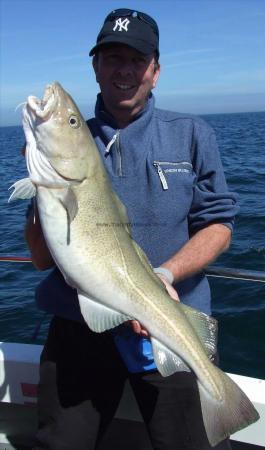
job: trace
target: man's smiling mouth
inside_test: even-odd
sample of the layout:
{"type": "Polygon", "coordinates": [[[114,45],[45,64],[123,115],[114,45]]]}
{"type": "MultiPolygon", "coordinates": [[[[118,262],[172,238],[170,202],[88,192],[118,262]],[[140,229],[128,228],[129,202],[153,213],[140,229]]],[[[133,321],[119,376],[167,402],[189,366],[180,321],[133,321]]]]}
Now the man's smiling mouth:
{"type": "Polygon", "coordinates": [[[114,83],[114,86],[119,89],[125,91],[127,91],[134,88],[135,86],[135,85],[123,83],[114,83]]]}

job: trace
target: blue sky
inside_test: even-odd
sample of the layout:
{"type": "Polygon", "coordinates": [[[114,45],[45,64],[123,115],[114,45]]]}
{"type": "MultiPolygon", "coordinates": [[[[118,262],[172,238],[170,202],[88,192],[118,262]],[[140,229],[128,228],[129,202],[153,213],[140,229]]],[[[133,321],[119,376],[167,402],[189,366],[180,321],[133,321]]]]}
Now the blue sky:
{"type": "Polygon", "coordinates": [[[261,111],[265,109],[265,0],[159,0],[125,1],[99,0],[95,1],[83,0],[1,0],[1,125],[20,124],[20,111],[15,112],[16,105],[26,100],[28,95],[42,96],[45,85],[57,79],[69,91],[86,117],[92,114],[94,102],[98,90],[88,54],[90,49],[94,44],[99,30],[106,15],[113,9],[120,7],[128,7],[149,13],[157,20],[160,30],[160,44],[162,72],[155,92],[157,105],[168,109],[199,114],[224,112],[261,111]]]}

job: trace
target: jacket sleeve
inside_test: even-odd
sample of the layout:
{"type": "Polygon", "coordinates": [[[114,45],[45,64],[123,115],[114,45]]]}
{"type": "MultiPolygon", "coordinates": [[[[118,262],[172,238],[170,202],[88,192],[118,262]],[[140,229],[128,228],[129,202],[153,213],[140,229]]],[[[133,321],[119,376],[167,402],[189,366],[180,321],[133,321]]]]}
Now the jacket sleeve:
{"type": "Polygon", "coordinates": [[[203,121],[200,121],[194,125],[193,148],[193,169],[196,175],[193,189],[193,200],[189,215],[189,227],[191,235],[210,224],[219,223],[226,225],[229,229],[233,229],[234,218],[240,208],[236,204],[237,195],[229,191],[227,185],[214,131],[203,121]]]}

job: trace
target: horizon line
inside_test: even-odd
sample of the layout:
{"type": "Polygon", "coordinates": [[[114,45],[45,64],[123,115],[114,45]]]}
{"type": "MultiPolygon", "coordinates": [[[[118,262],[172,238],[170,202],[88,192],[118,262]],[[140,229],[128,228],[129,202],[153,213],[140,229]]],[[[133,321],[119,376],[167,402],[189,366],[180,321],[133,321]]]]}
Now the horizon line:
{"type": "MultiPolygon", "coordinates": [[[[260,110],[256,111],[246,111],[228,112],[221,112],[215,113],[211,112],[207,113],[208,112],[200,113],[185,113],[185,112],[182,114],[187,114],[199,116],[219,115],[226,115],[245,114],[250,114],[265,113],[265,110],[260,110]]],[[[8,125],[4,125],[0,124],[0,128],[16,127],[20,127],[23,128],[23,125],[19,123],[18,124],[8,125]]]]}

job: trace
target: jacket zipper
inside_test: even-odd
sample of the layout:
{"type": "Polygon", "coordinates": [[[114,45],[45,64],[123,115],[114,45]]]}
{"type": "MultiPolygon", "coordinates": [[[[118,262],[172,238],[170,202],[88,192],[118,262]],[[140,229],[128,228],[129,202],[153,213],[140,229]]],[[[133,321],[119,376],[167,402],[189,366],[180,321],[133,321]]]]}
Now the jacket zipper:
{"type": "Polygon", "coordinates": [[[122,161],[120,145],[120,130],[118,130],[116,134],[116,147],[117,151],[118,167],[118,175],[121,176],[122,176],[122,161]]]}
{"type": "Polygon", "coordinates": [[[160,164],[162,163],[155,161],[154,160],[153,165],[156,167],[158,175],[160,179],[163,189],[164,190],[168,190],[168,186],[167,181],[166,179],[163,171],[160,164]]]}
{"type": "Polygon", "coordinates": [[[161,166],[164,165],[181,166],[185,165],[192,168],[192,164],[188,162],[172,162],[158,161],[154,161],[154,164],[157,164],[161,166]]]}
{"type": "Polygon", "coordinates": [[[163,188],[163,190],[168,190],[168,184],[166,179],[165,174],[161,166],[166,165],[177,166],[181,166],[185,165],[192,168],[192,164],[188,162],[174,162],[158,161],[154,161],[153,164],[156,168],[163,188]]]}
{"type": "Polygon", "coordinates": [[[106,147],[105,151],[105,155],[107,154],[111,151],[111,147],[115,144],[116,144],[117,162],[118,160],[117,167],[117,171],[119,176],[122,176],[122,162],[120,145],[119,140],[120,134],[120,130],[117,130],[113,137],[106,147]]]}
{"type": "Polygon", "coordinates": [[[117,132],[115,135],[114,133],[114,135],[106,147],[105,152],[105,154],[108,154],[110,151],[112,146],[115,142],[117,138],[118,134],[117,132]]]}

